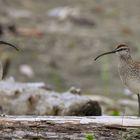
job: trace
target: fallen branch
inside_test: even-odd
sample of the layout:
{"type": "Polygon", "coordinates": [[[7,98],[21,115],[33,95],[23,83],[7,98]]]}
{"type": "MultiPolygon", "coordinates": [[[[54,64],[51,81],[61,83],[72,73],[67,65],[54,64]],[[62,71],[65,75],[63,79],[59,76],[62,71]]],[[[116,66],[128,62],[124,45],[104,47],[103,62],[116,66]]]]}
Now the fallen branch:
{"type": "Polygon", "coordinates": [[[43,83],[23,83],[12,81],[1,81],[0,84],[0,107],[1,113],[4,113],[8,115],[48,115],[55,116],[53,115],[64,116],[100,116],[101,114],[101,108],[98,102],[90,99],[89,97],[79,95],[73,91],[68,91],[61,93],[59,93],[55,91],[46,89],[46,85],[43,83]]]}
{"type": "Polygon", "coordinates": [[[122,139],[127,137],[127,140],[134,140],[134,138],[140,139],[140,132],[138,128],[140,127],[140,119],[136,117],[126,117],[122,118],[122,117],[103,116],[93,117],[77,117],[63,116],[65,117],[59,116],[43,116],[8,116],[4,117],[0,117],[0,138],[3,139],[7,139],[11,138],[18,139],[42,139],[57,140],[61,139],[61,140],[65,139],[76,140],[83,140],[84,138],[87,134],[91,134],[95,136],[97,140],[115,140],[122,139]],[[131,135],[131,139],[129,139],[130,134],[131,135]]]}

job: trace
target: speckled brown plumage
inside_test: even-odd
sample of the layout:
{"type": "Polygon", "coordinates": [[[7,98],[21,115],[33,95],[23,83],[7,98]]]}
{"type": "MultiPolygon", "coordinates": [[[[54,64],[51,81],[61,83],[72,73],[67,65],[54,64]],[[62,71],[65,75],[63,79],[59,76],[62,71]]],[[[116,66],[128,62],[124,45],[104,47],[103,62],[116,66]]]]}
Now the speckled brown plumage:
{"type": "Polygon", "coordinates": [[[136,94],[137,94],[138,98],[139,108],[139,117],[140,115],[140,94],[139,96],[140,92],[140,62],[133,60],[130,53],[130,49],[127,45],[123,44],[118,45],[113,51],[107,52],[99,55],[94,59],[96,60],[100,57],[104,55],[115,53],[118,55],[120,60],[119,63],[118,67],[119,71],[120,77],[124,85],[131,91],[136,94]]]}

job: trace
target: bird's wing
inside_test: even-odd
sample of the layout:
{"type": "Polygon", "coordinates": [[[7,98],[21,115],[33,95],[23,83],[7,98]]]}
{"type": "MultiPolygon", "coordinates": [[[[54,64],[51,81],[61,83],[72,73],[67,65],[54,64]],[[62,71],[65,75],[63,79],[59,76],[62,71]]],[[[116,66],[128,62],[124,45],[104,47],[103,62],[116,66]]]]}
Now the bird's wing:
{"type": "Polygon", "coordinates": [[[133,61],[135,71],[137,72],[135,73],[138,73],[140,79],[140,62],[139,61],[135,61],[134,63],[133,61]]]}
{"type": "Polygon", "coordinates": [[[140,62],[139,61],[135,61],[135,63],[133,60],[133,63],[135,67],[136,68],[140,70],[140,62]]]}

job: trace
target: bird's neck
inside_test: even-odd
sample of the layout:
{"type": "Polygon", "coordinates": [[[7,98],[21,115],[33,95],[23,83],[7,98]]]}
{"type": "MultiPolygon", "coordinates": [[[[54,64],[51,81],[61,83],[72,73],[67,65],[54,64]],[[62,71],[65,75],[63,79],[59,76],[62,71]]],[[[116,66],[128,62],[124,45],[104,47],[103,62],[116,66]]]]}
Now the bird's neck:
{"type": "Polygon", "coordinates": [[[123,63],[129,64],[133,63],[133,60],[131,56],[129,55],[125,56],[127,55],[120,55],[120,62],[123,63]]]}

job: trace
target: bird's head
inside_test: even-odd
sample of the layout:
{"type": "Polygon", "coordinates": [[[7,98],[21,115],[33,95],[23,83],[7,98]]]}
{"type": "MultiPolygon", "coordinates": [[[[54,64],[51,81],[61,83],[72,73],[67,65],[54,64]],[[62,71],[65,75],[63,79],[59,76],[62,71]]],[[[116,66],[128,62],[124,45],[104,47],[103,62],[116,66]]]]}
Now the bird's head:
{"type": "Polygon", "coordinates": [[[121,44],[117,46],[113,51],[108,51],[110,52],[103,53],[99,55],[94,59],[95,61],[100,57],[104,55],[113,54],[114,53],[118,54],[118,55],[123,57],[123,56],[127,57],[130,56],[129,51],[130,53],[130,48],[125,44],[121,44]]]}

